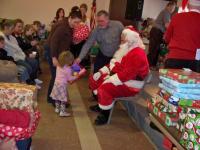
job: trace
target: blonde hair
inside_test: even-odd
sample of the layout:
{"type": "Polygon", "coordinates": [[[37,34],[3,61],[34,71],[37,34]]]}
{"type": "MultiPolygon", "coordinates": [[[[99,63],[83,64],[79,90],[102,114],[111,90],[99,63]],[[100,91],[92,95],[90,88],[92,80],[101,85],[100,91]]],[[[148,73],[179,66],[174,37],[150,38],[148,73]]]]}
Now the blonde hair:
{"type": "Polygon", "coordinates": [[[69,65],[68,66],[72,64],[74,60],[74,57],[70,51],[65,51],[61,53],[58,58],[58,61],[61,67],[64,67],[65,65],[69,65]]]}

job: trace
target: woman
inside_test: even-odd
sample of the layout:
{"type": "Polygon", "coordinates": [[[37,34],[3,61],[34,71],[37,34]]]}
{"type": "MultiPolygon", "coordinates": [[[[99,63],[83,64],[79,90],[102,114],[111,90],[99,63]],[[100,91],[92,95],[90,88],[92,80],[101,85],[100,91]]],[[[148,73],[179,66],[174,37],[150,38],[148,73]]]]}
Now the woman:
{"type": "Polygon", "coordinates": [[[88,17],[87,16],[87,12],[88,8],[87,4],[84,3],[80,5],[80,10],[82,14],[82,22],[88,26],[88,27],[90,31],[90,21],[88,17]]]}
{"type": "Polygon", "coordinates": [[[63,8],[59,8],[56,12],[56,16],[53,21],[52,23],[54,24],[58,22],[63,20],[65,17],[65,12],[63,8]]]}
{"type": "Polygon", "coordinates": [[[82,4],[80,8],[80,9],[76,6],[72,7],[72,12],[75,11],[81,11],[82,16],[82,20],[80,24],[75,27],[73,31],[73,43],[71,47],[71,51],[76,59],[79,55],[82,48],[82,47],[87,39],[89,35],[89,27],[85,24],[86,20],[87,19],[85,14],[87,10],[87,6],[86,4],[82,4]]]}
{"type": "Polygon", "coordinates": [[[58,61],[57,59],[59,55],[62,51],[70,50],[70,46],[72,43],[72,36],[73,32],[72,29],[74,28],[81,22],[82,16],[80,11],[73,11],[75,12],[71,12],[68,18],[64,18],[64,19],[54,26],[48,38],[48,41],[47,46],[49,50],[45,51],[47,52],[47,59],[50,66],[51,74],[51,78],[48,91],[48,102],[53,103],[52,99],[50,98],[50,94],[52,90],[54,84],[56,73],[56,66],[58,65],[58,61]]]}

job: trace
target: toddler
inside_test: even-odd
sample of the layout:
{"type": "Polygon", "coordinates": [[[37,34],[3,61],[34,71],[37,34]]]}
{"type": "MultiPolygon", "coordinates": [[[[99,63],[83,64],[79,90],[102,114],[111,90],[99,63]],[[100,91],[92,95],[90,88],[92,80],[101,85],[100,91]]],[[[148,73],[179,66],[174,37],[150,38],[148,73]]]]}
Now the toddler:
{"type": "Polygon", "coordinates": [[[66,111],[66,104],[68,100],[68,94],[67,89],[68,83],[71,83],[80,77],[78,73],[76,76],[71,75],[73,74],[71,66],[72,66],[74,59],[74,58],[70,51],[65,51],[60,54],[58,60],[59,64],[56,69],[56,77],[54,85],[50,96],[55,100],[55,111],[57,114],[58,112],[60,117],[67,117],[71,115],[71,114],[66,111]]]}

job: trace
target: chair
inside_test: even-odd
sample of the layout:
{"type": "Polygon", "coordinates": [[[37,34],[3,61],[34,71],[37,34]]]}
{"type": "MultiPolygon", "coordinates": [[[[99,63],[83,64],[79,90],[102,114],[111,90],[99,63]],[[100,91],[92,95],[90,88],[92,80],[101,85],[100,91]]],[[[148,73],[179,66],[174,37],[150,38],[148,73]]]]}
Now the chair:
{"type": "Polygon", "coordinates": [[[152,74],[150,73],[149,73],[146,78],[145,78],[143,87],[142,88],[139,93],[138,92],[135,96],[127,97],[123,97],[115,98],[114,102],[113,103],[113,107],[111,109],[107,123],[108,124],[110,124],[114,108],[114,106],[115,106],[117,102],[121,101],[125,102],[125,104],[127,107],[126,106],[129,117],[130,115],[130,111],[129,102],[133,101],[137,99],[138,99],[138,98],[144,90],[145,85],[149,83],[150,83],[150,82],[152,78],[152,74]]]}

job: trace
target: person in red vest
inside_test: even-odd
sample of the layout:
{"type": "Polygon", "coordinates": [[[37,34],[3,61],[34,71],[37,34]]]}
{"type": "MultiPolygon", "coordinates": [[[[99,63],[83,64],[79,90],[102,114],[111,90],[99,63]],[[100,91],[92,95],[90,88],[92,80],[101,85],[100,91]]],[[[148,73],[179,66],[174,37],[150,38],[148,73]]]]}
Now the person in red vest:
{"type": "Polygon", "coordinates": [[[188,6],[189,12],[180,13],[175,15],[172,19],[168,27],[164,37],[164,38],[167,44],[168,42],[169,51],[165,64],[165,68],[175,68],[180,69],[185,68],[189,68],[194,71],[195,71],[199,68],[198,64],[200,55],[199,57],[198,49],[200,49],[200,0],[189,0],[188,2],[188,6]]]}

